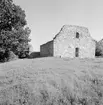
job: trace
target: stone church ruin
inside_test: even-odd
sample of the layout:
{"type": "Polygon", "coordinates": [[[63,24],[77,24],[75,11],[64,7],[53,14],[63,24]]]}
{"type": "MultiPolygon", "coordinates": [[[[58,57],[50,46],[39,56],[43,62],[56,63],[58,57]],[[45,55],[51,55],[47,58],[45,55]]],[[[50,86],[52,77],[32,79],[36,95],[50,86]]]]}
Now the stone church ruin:
{"type": "Polygon", "coordinates": [[[95,42],[90,35],[90,34],[87,28],[79,26],[69,25],[64,25],[61,29],[59,33],[53,38],[53,40],[46,43],[40,46],[40,55],[44,57],[49,56],[64,57],[75,58],[73,57],[86,58],[94,58],[95,56],[95,42]]]}

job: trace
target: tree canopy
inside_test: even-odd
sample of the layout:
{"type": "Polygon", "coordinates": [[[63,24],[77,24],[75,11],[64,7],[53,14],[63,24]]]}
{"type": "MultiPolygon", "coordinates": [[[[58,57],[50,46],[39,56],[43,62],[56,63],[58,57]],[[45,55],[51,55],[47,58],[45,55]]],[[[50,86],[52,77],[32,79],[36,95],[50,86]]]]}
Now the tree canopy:
{"type": "Polygon", "coordinates": [[[4,54],[4,53],[8,51],[8,52],[11,51],[15,53],[13,54],[15,54],[20,58],[22,58],[27,57],[27,56],[29,52],[29,44],[30,40],[29,37],[30,33],[30,29],[27,27],[25,27],[27,24],[25,12],[20,6],[14,4],[12,0],[0,0],[0,52],[4,54]]]}

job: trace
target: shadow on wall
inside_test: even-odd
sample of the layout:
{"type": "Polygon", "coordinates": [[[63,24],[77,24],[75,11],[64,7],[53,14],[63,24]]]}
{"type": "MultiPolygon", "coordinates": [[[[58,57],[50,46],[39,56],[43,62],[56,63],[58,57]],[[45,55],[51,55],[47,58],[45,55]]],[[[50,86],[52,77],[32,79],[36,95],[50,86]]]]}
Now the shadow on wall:
{"type": "Polygon", "coordinates": [[[29,59],[35,58],[39,58],[40,56],[40,52],[33,52],[29,55],[29,59]]]}

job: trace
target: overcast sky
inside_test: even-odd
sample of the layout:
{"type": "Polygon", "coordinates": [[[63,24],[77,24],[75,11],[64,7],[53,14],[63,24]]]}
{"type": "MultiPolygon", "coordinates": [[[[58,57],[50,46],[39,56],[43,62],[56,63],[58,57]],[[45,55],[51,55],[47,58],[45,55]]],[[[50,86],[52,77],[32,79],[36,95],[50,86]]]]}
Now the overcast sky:
{"type": "Polygon", "coordinates": [[[32,39],[31,43],[34,49],[34,51],[39,51],[40,47],[40,45],[47,42],[48,41],[52,40],[55,35],[59,32],[62,26],[66,24],[71,25],[76,25],[83,26],[88,28],[91,35],[97,41],[103,38],[103,0],[14,0],[14,3],[21,6],[21,8],[25,10],[26,14],[27,23],[31,30],[31,39],[32,39]]]}

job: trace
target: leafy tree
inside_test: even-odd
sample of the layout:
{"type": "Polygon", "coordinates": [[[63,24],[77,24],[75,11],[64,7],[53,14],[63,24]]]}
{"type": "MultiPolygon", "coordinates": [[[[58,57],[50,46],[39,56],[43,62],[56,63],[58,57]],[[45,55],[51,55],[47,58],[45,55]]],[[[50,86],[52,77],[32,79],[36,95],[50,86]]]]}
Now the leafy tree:
{"type": "Polygon", "coordinates": [[[26,17],[25,12],[25,11],[21,9],[21,7],[14,4],[12,0],[0,0],[0,50],[1,48],[0,52],[3,56],[7,51],[9,54],[9,51],[13,51],[14,53],[14,54],[18,55],[19,58],[23,58],[28,56],[29,50],[29,44],[30,40],[29,37],[30,33],[30,29],[27,27],[25,27],[27,24],[25,17],[26,17]]]}

